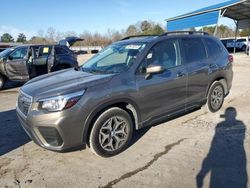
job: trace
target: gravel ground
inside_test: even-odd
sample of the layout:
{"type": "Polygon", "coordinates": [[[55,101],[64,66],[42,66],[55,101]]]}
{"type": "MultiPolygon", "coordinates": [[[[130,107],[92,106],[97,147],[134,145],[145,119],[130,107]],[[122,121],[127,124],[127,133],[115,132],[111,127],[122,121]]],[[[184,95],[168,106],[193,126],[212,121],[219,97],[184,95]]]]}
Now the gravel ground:
{"type": "Polygon", "coordinates": [[[42,149],[30,141],[18,123],[15,113],[15,103],[18,92],[18,88],[7,89],[0,92],[0,187],[94,187],[177,187],[181,188],[204,187],[243,188],[250,187],[248,183],[250,168],[248,160],[250,156],[250,118],[249,114],[250,108],[250,58],[242,54],[235,54],[233,87],[221,110],[216,113],[206,113],[204,109],[199,110],[156,126],[146,128],[137,132],[130,147],[124,152],[112,158],[100,158],[91,153],[89,149],[67,153],[58,153],[42,149]]]}

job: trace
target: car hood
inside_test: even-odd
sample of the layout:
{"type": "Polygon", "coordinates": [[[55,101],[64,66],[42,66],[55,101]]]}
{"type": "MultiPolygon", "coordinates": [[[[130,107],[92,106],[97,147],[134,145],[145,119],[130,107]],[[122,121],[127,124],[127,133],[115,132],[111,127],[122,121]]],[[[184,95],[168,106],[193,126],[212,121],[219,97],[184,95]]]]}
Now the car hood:
{"type": "Polygon", "coordinates": [[[88,73],[80,71],[77,71],[73,69],[66,69],[68,70],[64,70],[37,77],[26,83],[21,89],[23,92],[31,96],[36,100],[43,98],[46,98],[61,95],[77,92],[81,91],[87,88],[95,85],[102,84],[108,81],[112,78],[114,74],[96,74],[88,73]]]}

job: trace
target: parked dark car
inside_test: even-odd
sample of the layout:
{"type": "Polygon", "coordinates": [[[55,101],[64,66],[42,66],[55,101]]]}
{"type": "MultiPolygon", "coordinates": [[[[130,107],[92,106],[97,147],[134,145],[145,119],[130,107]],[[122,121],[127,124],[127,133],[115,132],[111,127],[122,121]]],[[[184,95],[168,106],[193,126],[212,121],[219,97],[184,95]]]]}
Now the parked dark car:
{"type": "Polygon", "coordinates": [[[51,72],[74,67],[78,68],[78,64],[76,56],[68,47],[81,38],[71,37],[63,41],[69,40],[70,42],[58,45],[23,45],[15,47],[8,48],[0,53],[0,89],[4,88],[4,83],[8,80],[25,82],[26,81],[37,76],[51,72]]]}
{"type": "Polygon", "coordinates": [[[20,94],[18,98],[17,114],[22,126],[29,136],[40,146],[55,151],[64,151],[88,144],[94,153],[106,157],[112,156],[124,151],[129,144],[134,131],[149,125],[155,124],[196,109],[200,109],[205,103],[211,112],[217,112],[221,107],[232,86],[233,73],[232,68],[233,58],[218,39],[201,32],[174,32],[158,36],[126,38],[107,47],[90,59],[78,70],[71,69],[45,75],[35,78],[24,85],[20,90],[20,94]]]}

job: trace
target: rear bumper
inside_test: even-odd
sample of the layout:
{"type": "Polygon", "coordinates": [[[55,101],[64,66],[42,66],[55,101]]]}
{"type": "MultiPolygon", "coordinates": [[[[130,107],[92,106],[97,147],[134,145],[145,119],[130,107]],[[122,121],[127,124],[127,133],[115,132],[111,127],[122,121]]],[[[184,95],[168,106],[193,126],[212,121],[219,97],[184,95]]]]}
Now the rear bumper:
{"type": "MultiPolygon", "coordinates": [[[[71,109],[66,112],[59,112],[43,115],[45,114],[37,114],[31,112],[26,118],[17,107],[16,112],[21,125],[30,138],[38,145],[46,149],[54,151],[62,152],[69,151],[77,149],[85,149],[86,145],[83,138],[84,120],[84,115],[78,116],[76,114],[72,114],[71,109]]],[[[78,108],[77,106],[73,108],[78,108]]]]}

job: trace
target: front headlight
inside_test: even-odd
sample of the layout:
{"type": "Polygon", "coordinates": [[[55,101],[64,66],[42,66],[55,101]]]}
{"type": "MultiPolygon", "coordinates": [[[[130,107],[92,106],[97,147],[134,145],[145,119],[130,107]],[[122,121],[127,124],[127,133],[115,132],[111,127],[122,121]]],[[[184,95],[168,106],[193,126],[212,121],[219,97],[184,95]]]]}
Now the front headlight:
{"type": "Polygon", "coordinates": [[[82,92],[78,92],[65,95],[43,99],[39,100],[39,104],[40,108],[51,112],[61,111],[67,109],[68,109],[75,105],[80,99],[83,95],[85,91],[80,91],[82,92]]]}

